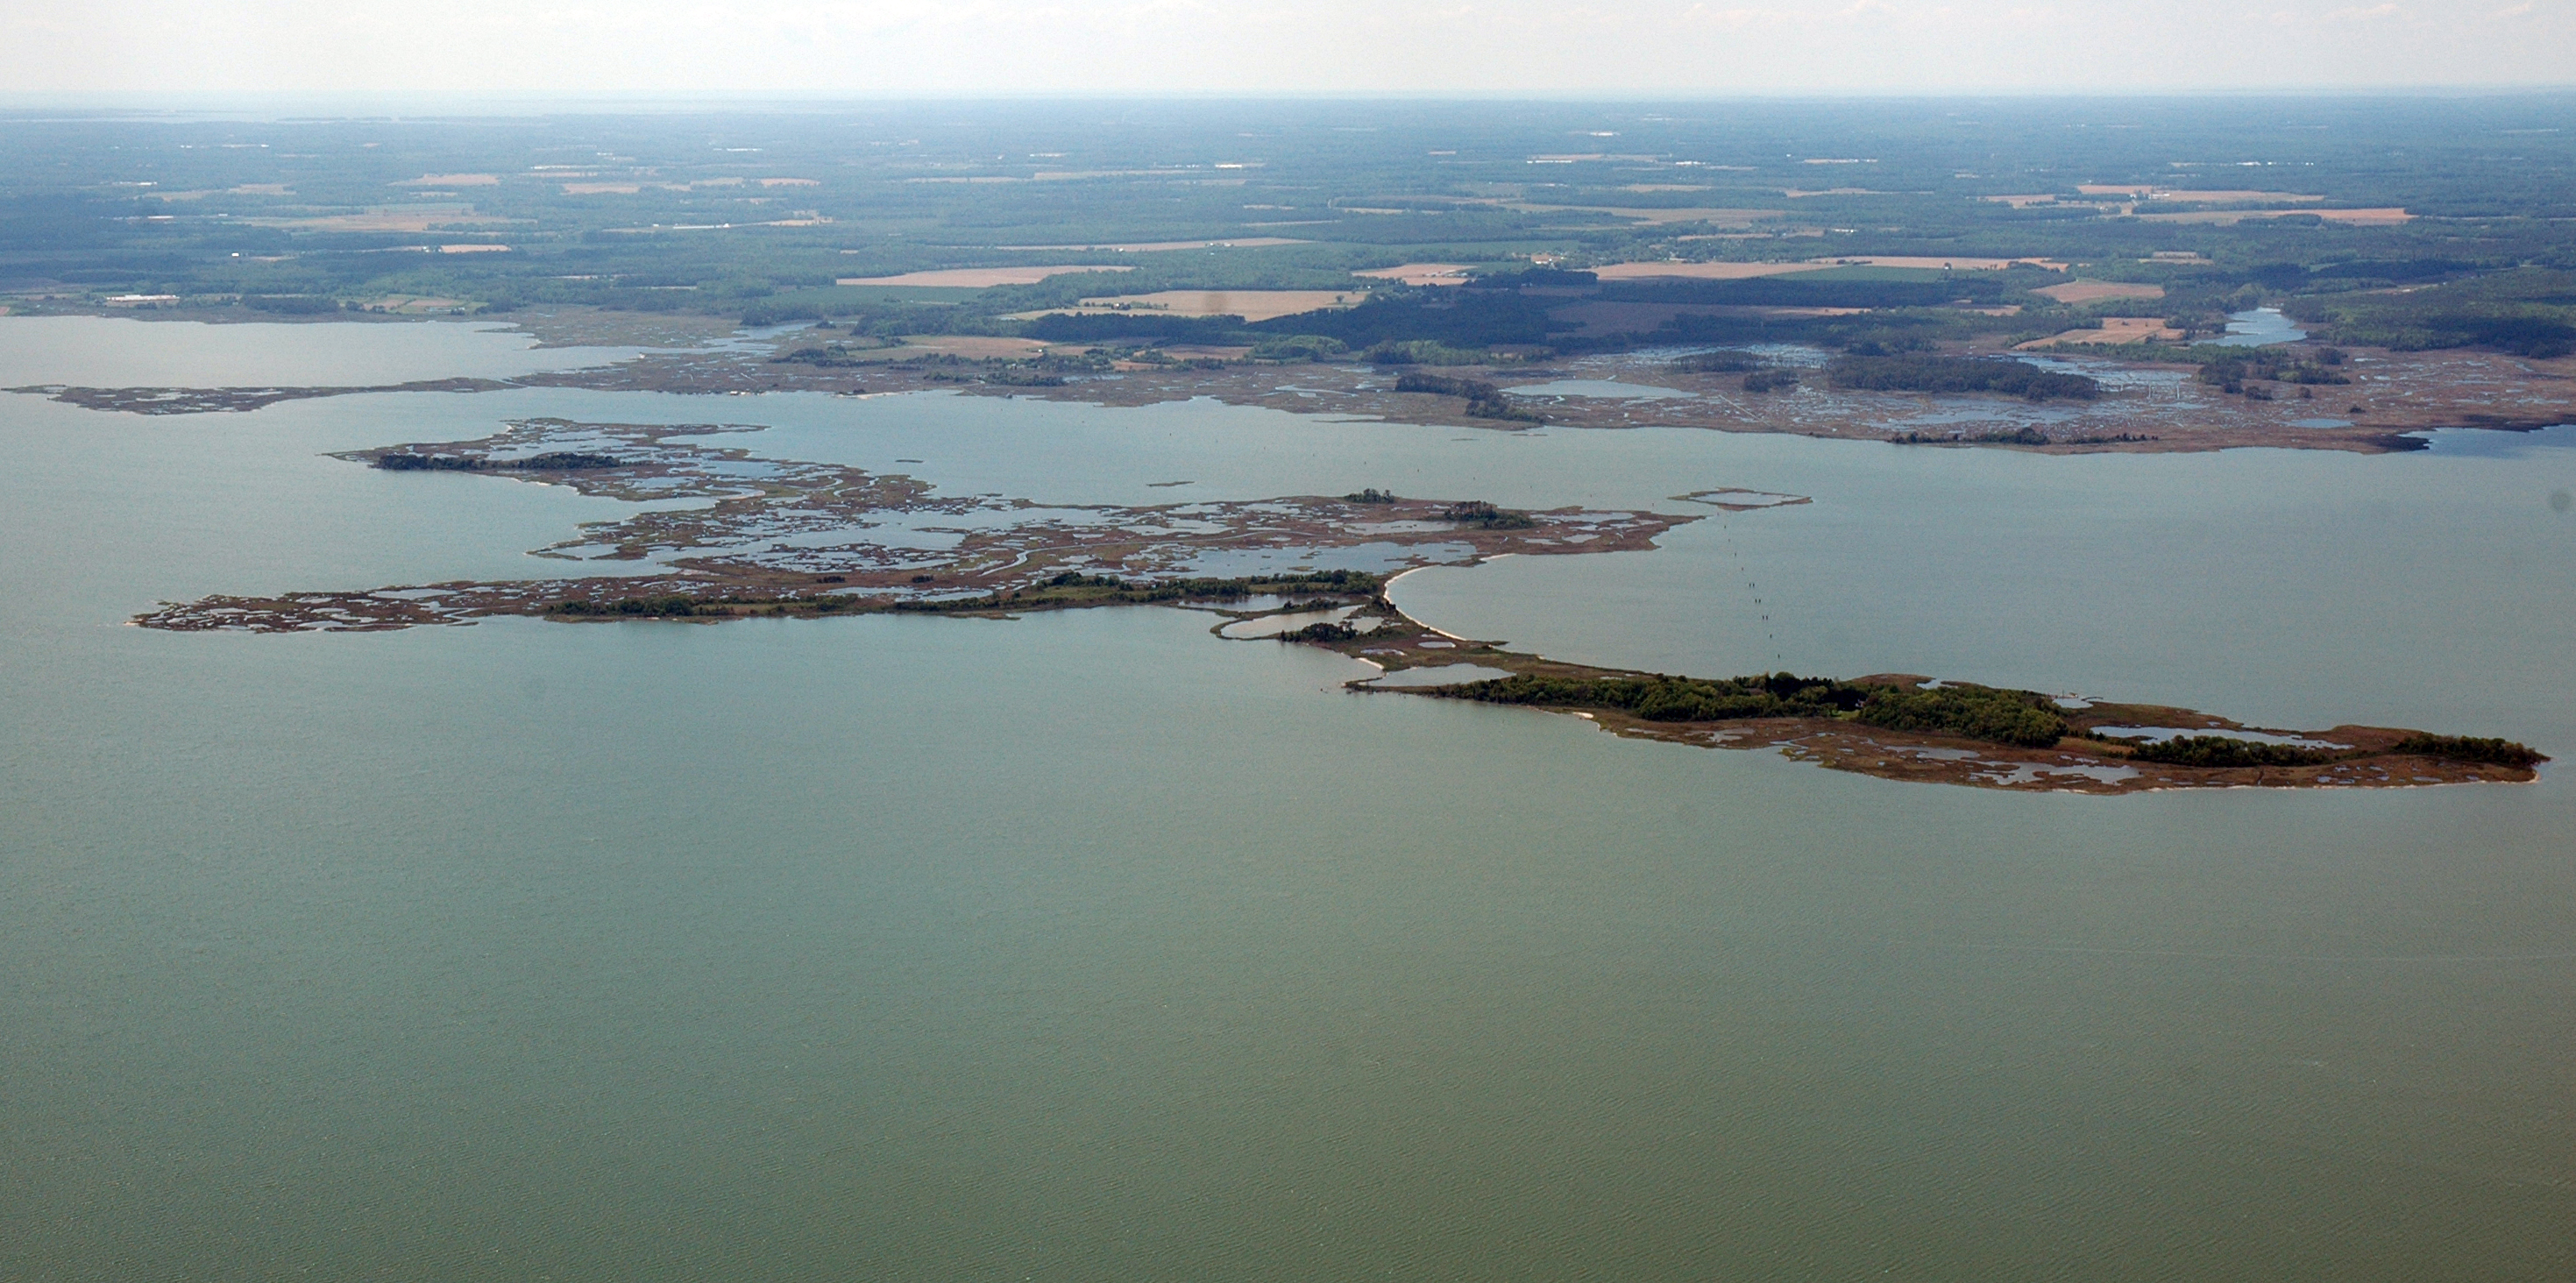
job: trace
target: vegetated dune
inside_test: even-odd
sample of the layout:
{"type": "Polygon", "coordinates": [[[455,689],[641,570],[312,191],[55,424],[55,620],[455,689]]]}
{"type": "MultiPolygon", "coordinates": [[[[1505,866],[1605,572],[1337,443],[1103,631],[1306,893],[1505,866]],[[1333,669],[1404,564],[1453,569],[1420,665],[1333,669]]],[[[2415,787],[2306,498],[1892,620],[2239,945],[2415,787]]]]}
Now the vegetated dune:
{"type": "Polygon", "coordinates": [[[2154,213],[2137,215],[2141,221],[2151,222],[2231,225],[2249,219],[2263,219],[2310,215],[2331,222],[2363,226],[2377,226],[2401,224],[2412,220],[2413,215],[2400,206],[2359,209],[2237,210],[2154,213]]]}
{"type": "Polygon", "coordinates": [[[1258,248],[1313,243],[1304,239],[1264,236],[1240,238],[1134,243],[1028,245],[1000,245],[991,248],[1008,251],[1090,251],[1145,252],[1177,251],[1207,248],[1258,248]]]}
{"type": "Polygon", "coordinates": [[[1648,226],[1700,222],[1734,226],[1748,226],[1761,221],[1783,216],[1783,210],[1732,208],[1671,208],[1542,204],[1505,200],[1499,207],[1519,212],[1534,213],[1574,212],[1609,215],[1637,220],[1648,226]]]}
{"type": "Polygon", "coordinates": [[[2076,189],[2083,195],[2143,198],[2161,201],[2210,203],[2301,202],[2318,202],[2328,199],[2322,195],[2243,189],[2175,189],[2153,184],[2082,184],[2076,189]]]}
{"type": "MultiPolygon", "coordinates": [[[[727,176],[686,182],[628,180],[590,181],[562,181],[562,191],[568,195],[614,194],[633,195],[647,189],[679,192],[743,187],[745,179],[727,176]]],[[[765,178],[753,180],[763,187],[820,185],[820,180],[792,178],[765,178]]],[[[596,175],[556,175],[555,178],[592,178],[596,175]]]]}
{"type": "Polygon", "coordinates": [[[1046,266],[963,268],[918,271],[891,276],[837,279],[836,284],[847,286],[893,286],[967,288],[990,288],[999,286],[1035,284],[1055,275],[1089,272],[1123,272],[1135,270],[1130,265],[1053,265],[1046,266]]]}
{"type": "Polygon", "coordinates": [[[2154,341],[2179,343],[2184,337],[2183,332],[2170,327],[2163,318],[2141,317],[2104,317],[2100,329],[2076,329],[2018,345],[2019,349],[2032,350],[2067,344],[2124,344],[2154,341]]]}
{"type": "Polygon", "coordinates": [[[235,220],[246,225],[324,232],[388,232],[421,233],[440,227],[510,224],[521,220],[478,216],[471,205],[443,205],[439,206],[408,206],[375,208],[356,213],[295,218],[256,218],[235,220]]]}
{"type": "Polygon", "coordinates": [[[1136,295],[1083,299],[1075,308],[1046,310],[1084,314],[1143,313],[1182,317],[1235,315],[1252,322],[1359,303],[1366,291],[1357,288],[1346,291],[1310,290],[1175,290],[1136,295]]]}
{"type": "Polygon", "coordinates": [[[1409,286],[1461,285],[1468,279],[1466,265],[1445,263],[1408,263],[1392,267],[1357,271],[1352,274],[1358,277],[1391,280],[1409,286]]]}
{"type": "Polygon", "coordinates": [[[1677,317],[1702,316],[1756,317],[1774,320],[1862,314],[1870,309],[1858,307],[1707,304],[1682,304],[1612,301],[1587,301],[1551,308],[1548,315],[1557,321],[1578,323],[1582,328],[1571,332],[1571,337],[1583,338],[1648,333],[1677,317]]]}
{"type": "Polygon", "coordinates": [[[2326,221],[2356,225],[2393,225],[2412,221],[2416,216],[2401,206],[2357,209],[2324,209],[2292,212],[2311,213],[2326,221]]]}
{"type": "Polygon", "coordinates": [[[2068,263],[2035,257],[1999,258],[1876,255],[1872,256],[1842,256],[1810,260],[1817,264],[1827,266],[1871,266],[1914,269],[2001,270],[2016,265],[2025,264],[2060,272],[2069,270],[2068,263]]]}
{"type": "Polygon", "coordinates": [[[464,308],[466,304],[460,299],[438,296],[389,295],[363,301],[360,305],[362,310],[402,314],[441,314],[464,308]]]}
{"type": "Polygon", "coordinates": [[[2321,195],[2239,189],[2217,190],[2187,190],[2155,189],[2148,193],[2156,201],[2194,203],[2321,202],[2327,198],[2321,195]]]}
{"type": "Polygon", "coordinates": [[[1735,262],[1671,262],[1651,261],[1611,264],[1588,269],[1603,281],[1666,278],[1708,280],[1734,280],[1820,270],[1832,265],[1825,263],[1735,262]]]}
{"type": "Polygon", "coordinates": [[[1603,281],[1666,278],[1709,280],[1732,280],[1829,269],[1840,266],[1869,266],[1939,270],[1999,270],[2023,263],[2056,271],[2067,271],[2067,263],[2037,258],[1997,258],[1876,255],[1821,258],[1800,262],[1685,262],[1651,261],[1610,264],[1588,269],[1603,281]]]}
{"type": "Polygon", "coordinates": [[[2163,298],[2166,292],[2163,286],[2152,284],[2090,280],[2077,280],[2038,289],[2034,292],[2067,304],[2077,304],[2113,298],[2163,298]]]}
{"type": "Polygon", "coordinates": [[[906,337],[902,347],[883,350],[887,360],[928,354],[957,356],[968,359],[1025,359],[1043,354],[1049,347],[1044,342],[1032,339],[1003,336],[939,335],[906,337]]]}

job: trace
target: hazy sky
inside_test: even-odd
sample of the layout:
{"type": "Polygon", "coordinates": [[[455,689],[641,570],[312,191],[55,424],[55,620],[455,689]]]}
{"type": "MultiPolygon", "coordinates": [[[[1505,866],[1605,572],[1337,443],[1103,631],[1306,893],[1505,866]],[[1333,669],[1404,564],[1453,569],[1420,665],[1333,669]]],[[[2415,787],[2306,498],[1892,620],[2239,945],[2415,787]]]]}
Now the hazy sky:
{"type": "Polygon", "coordinates": [[[2576,0],[1800,0],[1455,0],[442,0],[430,4],[376,0],[8,0],[0,5],[0,85],[20,93],[385,92],[398,94],[681,93],[852,95],[1091,93],[1723,94],[1975,90],[2094,91],[2576,84],[2576,0]]]}

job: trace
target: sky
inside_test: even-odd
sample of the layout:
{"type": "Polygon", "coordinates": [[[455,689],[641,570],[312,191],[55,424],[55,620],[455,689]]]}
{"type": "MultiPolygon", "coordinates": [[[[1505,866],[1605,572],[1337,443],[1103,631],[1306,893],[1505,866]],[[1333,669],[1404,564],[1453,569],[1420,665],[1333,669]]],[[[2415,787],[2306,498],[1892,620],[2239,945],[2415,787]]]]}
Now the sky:
{"type": "Polygon", "coordinates": [[[2576,85],[2576,0],[1628,0],[442,0],[435,4],[373,0],[8,0],[0,5],[0,85],[12,98],[280,94],[849,97],[1197,94],[1267,95],[1678,96],[1980,92],[2087,93],[2515,87],[2576,85]]]}

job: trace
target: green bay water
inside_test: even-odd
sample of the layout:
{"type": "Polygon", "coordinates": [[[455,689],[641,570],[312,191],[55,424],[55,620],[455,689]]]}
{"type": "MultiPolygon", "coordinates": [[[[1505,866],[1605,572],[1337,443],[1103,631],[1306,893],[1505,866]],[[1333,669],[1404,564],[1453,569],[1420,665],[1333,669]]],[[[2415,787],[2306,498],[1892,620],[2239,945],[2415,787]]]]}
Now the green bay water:
{"type": "Polygon", "coordinates": [[[59,385],[113,388],[185,387],[222,388],[373,386],[460,377],[503,378],[537,372],[592,367],[635,354],[632,348],[539,347],[536,339],[493,321],[353,323],[205,323],[82,316],[6,317],[5,338],[0,338],[0,387],[59,385]]]}
{"type": "Polygon", "coordinates": [[[1733,484],[1813,496],[1812,504],[1686,526],[1651,554],[1523,559],[1408,575],[1397,596],[1438,625],[1578,659],[1690,671],[1913,671],[2185,704],[2282,723],[2395,720],[2576,750],[2569,451],[2546,435],[2371,459],[2272,452],[2080,460],[1676,432],[1496,434],[1310,419],[1201,404],[1126,411],[970,398],[689,398],[551,391],[309,400],[246,414],[155,418],[0,401],[0,1256],[0,1277],[39,1279],[2265,1278],[2560,1278],[2576,1265],[2576,875],[2563,770],[2532,787],[2078,798],[1894,784],[1747,754],[1614,740],[1571,718],[1338,691],[1351,660],[1208,635],[1204,614],[1135,608],[1025,618],[572,626],[518,620],[378,635],[171,635],[121,626],[159,597],[561,572],[523,554],[622,507],[495,477],[393,477],[318,456],[359,446],[477,436],[512,416],[776,423],[756,447],[1065,503],[1231,498],[1354,488],[1610,506],[1733,484]]]}

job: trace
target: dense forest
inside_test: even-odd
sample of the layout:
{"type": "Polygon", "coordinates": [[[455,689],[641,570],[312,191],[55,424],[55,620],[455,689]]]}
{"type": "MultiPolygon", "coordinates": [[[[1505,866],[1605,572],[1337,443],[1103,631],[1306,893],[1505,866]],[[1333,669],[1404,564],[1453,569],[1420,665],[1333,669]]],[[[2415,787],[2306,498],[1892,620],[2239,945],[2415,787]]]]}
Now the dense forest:
{"type": "Polygon", "coordinates": [[[2281,767],[2319,765],[2352,755],[2338,750],[2274,744],[2218,735],[2194,735],[2138,744],[2130,755],[2137,760],[2205,768],[2281,767]]]}
{"type": "MultiPolygon", "coordinates": [[[[1338,570],[1235,577],[1148,580],[1065,572],[1026,588],[1000,593],[903,598],[880,605],[831,590],[808,596],[780,595],[749,597],[730,595],[643,594],[599,600],[580,598],[558,600],[544,607],[548,615],[577,618],[606,617],[688,618],[732,616],[741,608],[776,613],[789,610],[824,614],[878,610],[908,614],[986,614],[1026,609],[1203,600],[1234,601],[1261,595],[1317,594],[1375,596],[1384,587],[1382,577],[1364,571],[1338,570]]],[[[829,576],[829,582],[844,582],[842,576],[829,576]]]]}
{"type": "MultiPolygon", "coordinates": [[[[2208,768],[2317,765],[2375,755],[2361,750],[2266,743],[2222,735],[2176,736],[2159,742],[2138,742],[2130,754],[2138,760],[2208,768]]],[[[2386,752],[2454,761],[2527,769],[2549,759],[2523,744],[2496,738],[2414,734],[2391,746],[2386,752]]]]}
{"type": "Polygon", "coordinates": [[[2030,363],[2013,359],[1906,355],[1846,355],[1829,362],[1825,368],[1828,380],[1837,388],[1939,392],[1989,392],[2041,401],[2058,398],[2091,400],[2100,395],[2100,383],[2091,377],[2046,371],[2030,363]]]}
{"type": "Polygon", "coordinates": [[[2541,359],[2576,353],[2576,271],[2517,269],[2400,292],[2323,293],[2286,300],[2283,311],[2302,321],[2328,327],[2339,341],[2405,350],[2483,346],[2541,359]]]}
{"type": "Polygon", "coordinates": [[[1933,732],[2020,746],[2047,746],[2067,732],[2067,724],[2040,694],[1967,685],[1917,689],[1881,684],[1860,684],[1784,673],[1714,680],[1667,676],[1631,678],[1559,678],[1523,675],[1433,689],[1433,694],[1482,702],[1622,710],[1648,721],[1713,721],[1776,717],[1851,717],[1863,723],[1892,729],[1933,732]]]}
{"type": "Polygon", "coordinates": [[[1843,718],[1891,730],[1928,733],[2025,748],[2048,748],[2071,734],[2124,746],[2139,761],[2212,769],[2310,766],[2389,753],[2527,769],[2549,759],[2525,745],[2503,739],[2414,734],[2381,751],[2264,743],[2225,734],[2182,735],[2159,741],[2110,737],[2075,729],[2050,697],[2040,693],[1955,683],[1921,687],[1780,674],[1708,680],[1664,675],[1598,678],[1521,675],[1421,690],[1422,694],[1480,702],[1564,709],[1610,709],[1655,722],[1729,721],[1762,718],[1843,718]]]}
{"type": "Polygon", "coordinates": [[[2266,380],[2299,385],[2347,385],[2353,381],[2341,368],[2347,359],[2340,349],[2324,348],[2305,353],[2287,352],[2276,349],[2204,348],[2200,368],[2195,374],[2196,380],[2232,393],[2242,392],[2247,381],[2266,380]]]}
{"type": "Polygon", "coordinates": [[[1397,391],[1460,397],[1465,399],[1465,412],[1471,417],[1504,420],[1537,422],[1541,416],[1514,406],[1495,384],[1486,381],[1442,376],[1408,370],[1400,376],[1396,385],[1397,391]]]}
{"type": "Polygon", "coordinates": [[[565,471],[619,467],[624,461],[615,456],[592,452],[559,451],[512,459],[493,459],[477,456],[427,455],[405,451],[388,451],[375,456],[373,466],[387,471],[565,471]]]}

